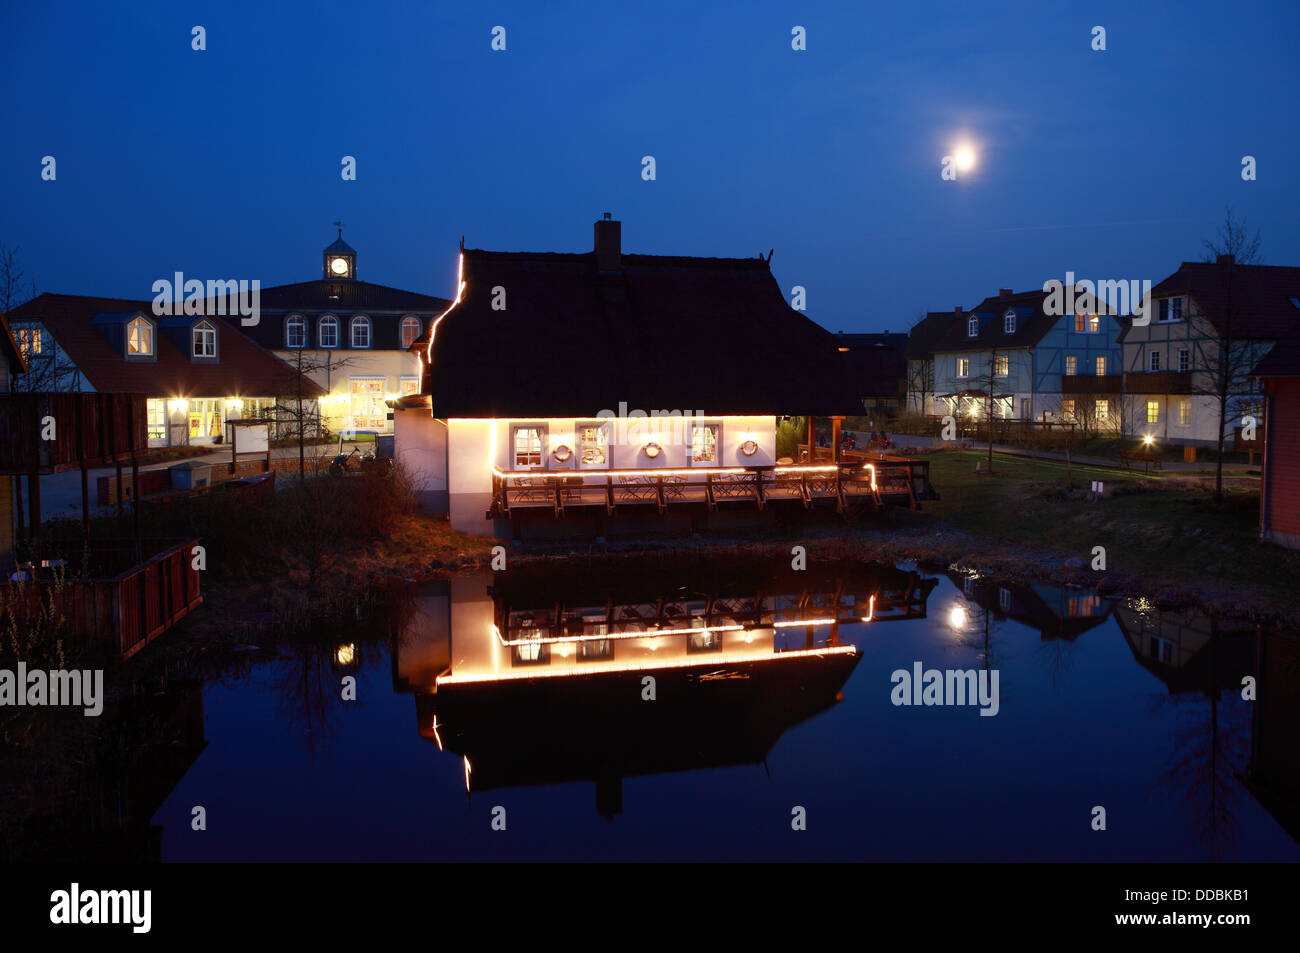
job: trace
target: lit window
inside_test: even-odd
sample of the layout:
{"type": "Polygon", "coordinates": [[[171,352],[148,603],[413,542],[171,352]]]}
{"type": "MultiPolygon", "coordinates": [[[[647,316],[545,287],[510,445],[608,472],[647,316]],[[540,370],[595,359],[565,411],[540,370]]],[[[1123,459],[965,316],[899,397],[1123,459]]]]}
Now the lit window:
{"type": "Polygon", "coordinates": [[[1148,424],[1154,424],[1159,423],[1159,416],[1160,406],[1158,400],[1148,400],[1146,403],[1146,420],[1148,424]]]}
{"type": "Polygon", "coordinates": [[[717,448],[719,429],[718,425],[700,425],[696,424],[691,427],[690,460],[691,464],[717,464],[717,448]]]}
{"type": "Polygon", "coordinates": [[[1075,415],[1075,399],[1062,399],[1062,417],[1068,420],[1074,419],[1075,415]]]}
{"type": "Polygon", "coordinates": [[[419,378],[414,376],[405,376],[400,378],[399,383],[399,392],[401,396],[407,396],[417,394],[419,390],[419,378]]]}
{"type": "Polygon", "coordinates": [[[965,377],[969,376],[969,370],[970,362],[968,358],[957,358],[957,375],[960,377],[965,377]]]}
{"type": "Polygon", "coordinates": [[[20,352],[25,360],[35,357],[43,356],[43,341],[42,328],[19,328],[15,333],[20,352]]]}
{"type": "Polygon", "coordinates": [[[995,357],[995,376],[1005,377],[1009,375],[1009,357],[1005,355],[995,357]]]}
{"type": "Polygon", "coordinates": [[[513,468],[518,469],[528,469],[542,467],[542,428],[534,426],[513,428],[513,468]]]}
{"type": "Polygon", "coordinates": [[[978,318],[973,315],[968,319],[968,337],[974,337],[978,335],[979,327],[978,318]]]}
{"type": "Polygon", "coordinates": [[[1099,422],[1109,421],[1109,402],[1105,399],[1099,399],[1096,403],[1096,417],[1099,422]]]}
{"type": "Polygon", "coordinates": [[[387,422],[388,409],[385,396],[386,386],[386,378],[357,377],[349,378],[350,406],[352,429],[359,430],[382,430],[387,422]]]}
{"type": "Polygon", "coordinates": [[[216,329],[210,322],[204,321],[195,325],[192,330],[192,357],[197,358],[216,358],[216,329]]]}
{"type": "Polygon", "coordinates": [[[1107,360],[1105,356],[1098,356],[1095,364],[1096,372],[1096,376],[1106,376],[1107,360]]]}
{"type": "Polygon", "coordinates": [[[1099,333],[1100,329],[1100,322],[1098,314],[1090,314],[1088,317],[1088,333],[1099,333]]]}
{"type": "Polygon", "coordinates": [[[1009,334],[1014,333],[1016,329],[1016,314],[1012,311],[1008,311],[1004,316],[1004,333],[1009,334]]]}
{"type": "Polygon", "coordinates": [[[1079,332],[1087,332],[1087,322],[1086,315],[1081,313],[1076,313],[1075,318],[1076,318],[1074,331],[1079,332]]]}
{"type": "Polygon", "coordinates": [[[1148,357],[1149,371],[1154,372],[1160,371],[1161,367],[1160,352],[1156,351],[1150,351],[1148,357]]]}
{"type": "Polygon", "coordinates": [[[1099,315],[1095,314],[1076,313],[1075,327],[1074,330],[1080,333],[1098,333],[1100,329],[1099,315]]]}
{"type": "Polygon", "coordinates": [[[364,316],[355,316],[351,322],[351,347],[361,349],[369,348],[371,344],[371,327],[370,320],[364,316]]]}
{"type": "Polygon", "coordinates": [[[294,315],[287,318],[285,333],[286,348],[293,349],[300,349],[306,346],[306,321],[301,315],[294,315]]]}
{"type": "Polygon", "coordinates": [[[337,348],[339,327],[337,318],[332,315],[326,315],[320,319],[318,330],[318,342],[321,348],[337,348]]]}
{"type": "Polygon", "coordinates": [[[167,439],[167,417],[165,400],[159,399],[148,399],[146,407],[147,415],[148,439],[153,442],[165,443],[167,439]]]}
{"type": "Polygon", "coordinates": [[[578,427],[579,455],[580,466],[587,467],[602,467],[608,465],[607,431],[605,425],[586,425],[578,427]]]}
{"type": "Polygon", "coordinates": [[[406,316],[402,322],[402,346],[404,349],[410,347],[420,333],[420,323],[418,319],[412,316],[406,316]]]}
{"type": "Polygon", "coordinates": [[[1180,398],[1177,403],[1177,423],[1181,426],[1190,426],[1191,403],[1189,398],[1180,398]]]}
{"type": "Polygon", "coordinates": [[[1178,354],[1178,360],[1177,367],[1179,372],[1186,372],[1190,370],[1190,350],[1186,349],[1179,349],[1178,354]]]}
{"type": "Polygon", "coordinates": [[[128,355],[139,356],[152,356],[154,352],[153,337],[153,326],[148,320],[142,317],[136,317],[127,324],[127,347],[128,355]]]}
{"type": "Polygon", "coordinates": [[[1065,375],[1075,375],[1077,371],[1077,358],[1073,355],[1067,355],[1065,358],[1065,375]]]}

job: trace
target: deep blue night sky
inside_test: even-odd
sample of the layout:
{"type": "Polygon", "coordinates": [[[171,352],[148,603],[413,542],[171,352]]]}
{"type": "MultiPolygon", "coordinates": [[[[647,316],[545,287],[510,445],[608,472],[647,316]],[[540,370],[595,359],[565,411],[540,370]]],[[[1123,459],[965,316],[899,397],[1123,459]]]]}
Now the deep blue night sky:
{"type": "Polygon", "coordinates": [[[1025,290],[1072,269],[1079,278],[1163,278],[1214,236],[1228,203],[1262,233],[1265,263],[1300,265],[1300,138],[1295,117],[1300,6],[1294,3],[845,3],[645,4],[258,3],[0,4],[5,115],[0,125],[0,241],[14,246],[41,291],[148,298],[157,277],[261,278],[263,286],[320,277],[320,253],[342,217],[363,279],[448,297],[454,293],[456,243],[501,250],[590,251],[592,221],[607,209],[622,221],[625,252],[748,257],[775,247],[773,269],[783,288],[805,285],[809,314],[831,330],[905,330],[919,311],[968,307],[1004,286],[1025,290]],[[959,182],[940,181],[940,160],[965,135],[978,147],[979,166],[959,182]],[[357,157],[357,181],[340,180],[341,156],[357,157]],[[791,27],[807,27],[808,51],[791,51],[791,27]],[[1240,161],[1255,155],[1259,180],[1242,182],[1240,161]],[[492,52],[490,30],[505,25],[508,51],[492,52]],[[658,180],[642,181],[640,158],[656,156],[658,180]],[[1107,51],[1090,50],[1092,26],[1107,28],[1107,51]],[[207,51],[191,51],[191,27],[207,28],[207,51]],[[57,181],[41,181],[42,156],[56,156],[57,181]]]}

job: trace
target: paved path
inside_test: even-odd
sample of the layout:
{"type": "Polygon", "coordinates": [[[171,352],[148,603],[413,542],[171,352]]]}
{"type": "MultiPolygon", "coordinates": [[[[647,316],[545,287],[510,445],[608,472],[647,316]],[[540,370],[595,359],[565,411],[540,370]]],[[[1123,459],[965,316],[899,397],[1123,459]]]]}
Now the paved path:
{"type": "MultiPolygon", "coordinates": [[[[1122,469],[1122,465],[1117,461],[1109,458],[1072,454],[1068,458],[1064,452],[1027,449],[995,444],[993,448],[996,453],[1036,459],[1055,460],[1079,465],[1122,469]]],[[[1163,472],[1214,472],[1214,464],[1210,461],[1201,461],[1193,463],[1166,460],[1163,464],[1163,472]]],[[[925,448],[935,446],[935,437],[894,434],[892,438],[899,449],[925,448]]],[[[1223,472],[1242,472],[1259,469],[1260,465],[1234,462],[1225,462],[1223,472]]],[[[988,443],[964,440],[961,444],[964,448],[987,451],[988,443]]],[[[868,435],[857,431],[857,438],[860,446],[865,446],[868,435]]],[[[1143,465],[1135,462],[1132,468],[1141,470],[1143,465]]]]}
{"type": "MultiPolygon", "coordinates": [[[[41,510],[43,519],[64,518],[81,520],[81,482],[79,469],[41,477],[41,510]]],[[[177,458],[141,465],[141,472],[168,468],[182,462],[194,461],[227,465],[232,457],[228,447],[222,447],[201,455],[177,458]]],[[[109,515],[115,510],[114,506],[99,507],[96,502],[98,477],[116,475],[115,467],[89,469],[89,487],[92,515],[109,515]]],[[[305,448],[308,466],[314,457],[323,455],[332,458],[338,451],[338,442],[325,445],[310,445],[305,448]]],[[[297,457],[298,447],[272,447],[271,454],[272,458],[297,457]]],[[[343,447],[345,453],[358,446],[363,452],[374,452],[374,442],[350,443],[345,441],[343,447]]],[[[24,481],[24,518],[26,515],[26,481],[24,481]]],[[[129,465],[123,471],[129,473],[129,465]]]]}

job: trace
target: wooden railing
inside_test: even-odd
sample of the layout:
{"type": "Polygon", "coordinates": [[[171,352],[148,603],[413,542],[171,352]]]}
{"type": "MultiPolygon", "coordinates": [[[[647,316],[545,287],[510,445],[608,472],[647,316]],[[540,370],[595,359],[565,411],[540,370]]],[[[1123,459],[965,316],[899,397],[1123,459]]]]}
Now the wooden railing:
{"type": "Polygon", "coordinates": [[[693,504],[711,511],[734,504],[750,505],[762,511],[773,501],[797,502],[806,508],[831,501],[843,512],[853,503],[865,503],[874,508],[893,503],[918,508],[922,499],[938,499],[929,482],[929,462],[899,458],[876,459],[864,454],[855,460],[798,466],[770,466],[666,471],[548,472],[493,473],[493,492],[489,518],[499,518],[521,510],[551,509],[557,518],[572,508],[601,508],[608,515],[625,508],[653,508],[660,513],[676,506],[693,504]]]}
{"type": "Polygon", "coordinates": [[[71,639],[80,647],[129,658],[202,603],[198,570],[193,568],[194,550],[198,539],[177,540],[144,540],[142,558],[137,561],[134,540],[94,540],[84,556],[73,555],[54,566],[49,559],[40,568],[19,567],[35,577],[34,584],[11,590],[11,597],[21,600],[14,611],[34,611],[51,606],[71,639]]]}

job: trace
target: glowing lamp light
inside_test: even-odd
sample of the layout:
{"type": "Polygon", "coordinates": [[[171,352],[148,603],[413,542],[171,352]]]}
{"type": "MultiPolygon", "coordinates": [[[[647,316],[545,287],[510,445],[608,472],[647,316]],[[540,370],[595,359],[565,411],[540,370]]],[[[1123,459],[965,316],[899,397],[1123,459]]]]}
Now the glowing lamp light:
{"type": "Polygon", "coordinates": [[[964,607],[959,605],[953,607],[949,613],[949,622],[950,626],[956,629],[964,628],[968,620],[968,613],[964,607]]]}
{"type": "Polygon", "coordinates": [[[1143,441],[1144,446],[1149,447],[1153,445],[1154,439],[1152,435],[1148,434],[1144,436],[1143,441]]]}

